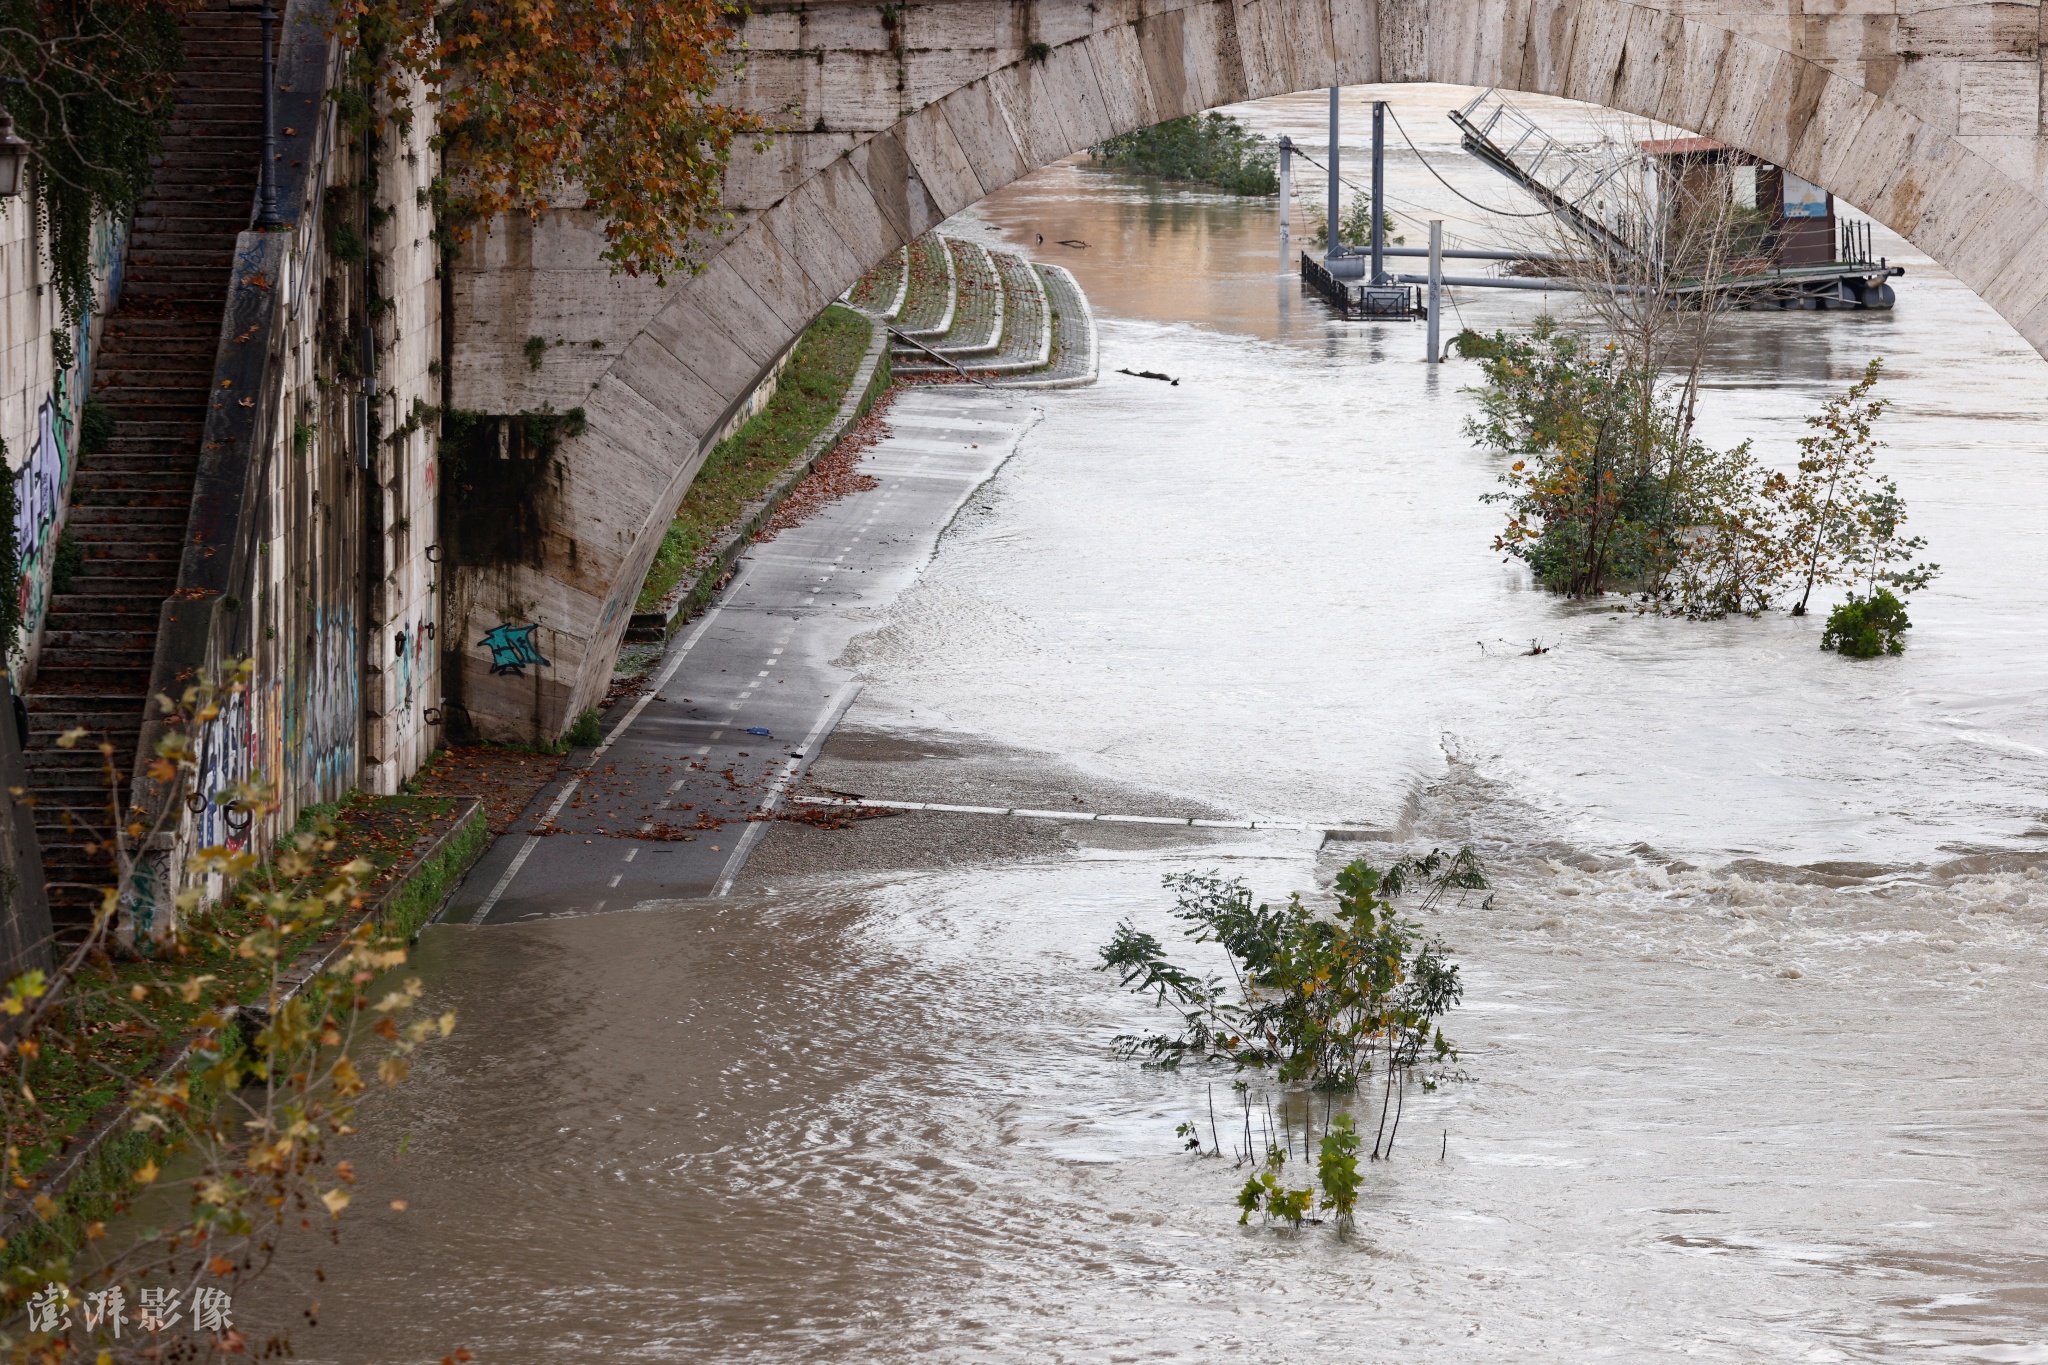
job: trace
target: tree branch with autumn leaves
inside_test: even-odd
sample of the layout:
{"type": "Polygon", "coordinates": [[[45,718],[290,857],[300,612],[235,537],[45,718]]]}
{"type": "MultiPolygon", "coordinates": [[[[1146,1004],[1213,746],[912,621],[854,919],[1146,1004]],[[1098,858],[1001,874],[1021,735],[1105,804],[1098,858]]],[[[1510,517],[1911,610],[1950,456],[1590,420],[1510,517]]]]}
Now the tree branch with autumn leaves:
{"type": "Polygon", "coordinates": [[[393,115],[411,117],[413,92],[421,86],[438,122],[434,142],[445,158],[436,207],[455,241],[498,214],[582,205],[600,217],[608,244],[604,255],[620,273],[656,276],[697,268],[692,247],[727,230],[732,220],[721,199],[722,180],[736,141],[764,131],[757,115],[714,101],[715,88],[738,67],[736,8],[722,0],[463,0],[443,6],[428,0],[341,0],[336,17],[365,77],[379,82],[393,115]]]}
{"type": "MultiPolygon", "coordinates": [[[[263,1274],[291,1236],[332,1234],[358,1191],[355,1169],[333,1146],[353,1132],[357,1105],[372,1085],[405,1081],[415,1049],[454,1030],[454,1014],[424,1011],[420,979],[397,977],[408,950],[366,914],[371,863],[340,848],[331,822],[311,817],[279,839],[265,864],[248,847],[198,850],[175,915],[125,948],[116,935],[122,888],[136,885],[139,858],[199,786],[198,733],[246,703],[251,666],[240,660],[169,701],[149,772],[166,795],[154,822],[126,803],[126,773],[115,744],[97,739],[110,811],[128,808],[123,828],[84,832],[107,862],[107,886],[92,923],[52,968],[19,974],[0,988],[0,1181],[7,1196],[8,1239],[0,1242],[0,1361],[107,1365],[252,1354],[258,1344],[230,1323],[208,1330],[157,1331],[125,1310],[162,1296],[231,1295],[263,1274]],[[112,1103],[125,1115],[125,1128],[106,1137],[113,1157],[43,1186],[85,1120],[112,1103]]],[[[219,790],[210,799],[252,826],[281,813],[276,786],[258,774],[219,790]]],[[[56,742],[70,749],[94,738],[78,728],[56,742]]]]}

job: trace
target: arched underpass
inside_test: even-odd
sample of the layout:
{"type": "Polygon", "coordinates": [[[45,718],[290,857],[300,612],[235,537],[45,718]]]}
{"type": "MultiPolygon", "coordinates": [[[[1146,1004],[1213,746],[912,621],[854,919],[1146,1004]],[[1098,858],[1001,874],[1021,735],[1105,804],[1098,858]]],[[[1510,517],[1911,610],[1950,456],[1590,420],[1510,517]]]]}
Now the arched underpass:
{"type": "Polygon", "coordinates": [[[512,562],[457,565],[447,600],[464,709],[486,736],[554,736],[603,693],[640,582],[674,510],[720,429],[779,355],[830,300],[900,245],[1021,176],[1118,133],[1230,103],[1343,83],[1431,81],[1568,97],[1711,136],[1824,186],[1919,246],[1989,301],[2039,351],[2048,341],[2048,275],[2030,268],[2048,231],[2048,195],[2043,192],[2038,4],[1959,4],[1905,12],[1810,15],[1794,0],[1734,8],[1592,0],[1203,0],[1186,4],[943,1],[902,6],[838,3],[765,4],[745,19],[748,65],[729,93],[783,130],[765,152],[737,159],[727,180],[735,228],[706,251],[703,273],[665,286],[609,274],[595,217],[576,208],[502,223],[455,266],[453,392],[457,407],[495,413],[583,410],[588,429],[561,447],[545,477],[550,526],[512,562]],[[540,624],[549,665],[530,678],[490,675],[478,639],[505,621],[540,624]],[[531,337],[552,343],[537,368],[525,356],[531,337]]]}

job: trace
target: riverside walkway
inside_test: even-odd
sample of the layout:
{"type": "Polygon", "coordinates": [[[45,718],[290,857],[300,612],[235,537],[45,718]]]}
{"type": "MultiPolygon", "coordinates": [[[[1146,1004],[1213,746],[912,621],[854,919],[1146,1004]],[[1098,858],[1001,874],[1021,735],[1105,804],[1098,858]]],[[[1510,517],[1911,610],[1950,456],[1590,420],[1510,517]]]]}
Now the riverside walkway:
{"type": "Polygon", "coordinates": [[[650,901],[724,894],[769,825],[750,818],[765,807],[780,807],[858,689],[850,671],[831,663],[922,571],[951,517],[1015,450],[1039,414],[1026,396],[966,384],[915,388],[898,396],[888,416],[889,434],[868,451],[859,468],[879,485],[830,505],[805,522],[750,550],[718,603],[673,640],[641,696],[614,706],[606,739],[592,751],[578,751],[468,876],[444,915],[449,923],[494,924],[621,910],[650,901]]]}

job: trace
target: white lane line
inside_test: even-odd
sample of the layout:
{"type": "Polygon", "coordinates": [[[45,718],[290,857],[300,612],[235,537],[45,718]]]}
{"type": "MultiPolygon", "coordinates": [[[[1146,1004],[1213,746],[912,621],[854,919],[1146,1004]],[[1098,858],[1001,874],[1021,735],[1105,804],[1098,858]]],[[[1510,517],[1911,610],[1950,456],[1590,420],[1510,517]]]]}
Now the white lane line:
{"type": "Polygon", "coordinates": [[[1336,838],[1388,838],[1385,830],[1330,822],[1308,823],[1260,820],[1230,820],[1193,817],[965,805],[873,798],[849,798],[805,795],[792,798],[796,803],[803,804],[983,815],[1082,822],[1125,823],[1241,830],[1317,831],[1336,838]]]}
{"type": "MultiPolygon", "coordinates": [[[[656,683],[640,696],[626,715],[592,752],[591,760],[568,781],[548,809],[541,822],[542,829],[550,826],[581,778],[639,717],[649,703],[673,677],[683,660],[702,638],[724,609],[723,601],[709,610],[674,651],[656,683]]],[[[472,924],[482,925],[540,842],[541,835],[529,834],[502,876],[470,920],[472,924]]],[[[727,589],[727,598],[740,587],[751,572],[752,566],[747,564],[727,589]]]]}
{"type": "MultiPolygon", "coordinates": [[[[830,700],[826,708],[797,751],[799,756],[788,760],[782,771],[771,784],[759,808],[762,813],[771,812],[780,802],[784,793],[812,759],[820,742],[849,707],[862,686],[858,679],[847,682],[830,700]]],[[[770,821],[751,821],[730,855],[712,894],[715,898],[727,896],[753,847],[763,836],[770,821]]]]}
{"type": "Polygon", "coordinates": [[[591,755],[592,764],[610,748],[639,717],[647,705],[673,677],[684,660],[724,610],[725,602],[745,584],[752,571],[752,564],[748,563],[730,585],[720,603],[707,612],[671,656],[654,686],[642,694],[625,717],[604,739],[591,755]]]}
{"type": "MultiPolygon", "coordinates": [[[[540,841],[541,835],[529,834],[501,877],[483,903],[471,918],[471,923],[481,925],[486,921],[489,915],[540,841]]],[[[565,784],[542,818],[541,828],[548,827],[580,782],[580,773],[565,784]]]]}

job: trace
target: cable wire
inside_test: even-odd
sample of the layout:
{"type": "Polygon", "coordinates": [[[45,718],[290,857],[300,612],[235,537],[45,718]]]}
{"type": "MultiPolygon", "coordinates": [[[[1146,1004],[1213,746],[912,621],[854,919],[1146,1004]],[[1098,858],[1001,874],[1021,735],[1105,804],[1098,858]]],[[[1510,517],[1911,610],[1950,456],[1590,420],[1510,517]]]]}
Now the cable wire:
{"type": "MultiPolygon", "coordinates": [[[[1425,225],[1435,217],[1466,225],[1482,232],[1487,228],[1487,224],[1400,198],[1398,202],[1412,204],[1407,208],[1391,207],[1398,197],[1388,192],[1383,198],[1383,206],[1390,213],[1411,218],[1419,226],[1425,225]]],[[[1301,150],[1297,144],[1292,153],[1329,176],[1329,169],[1301,150]]],[[[1351,182],[1340,174],[1336,178],[1337,182],[1359,195],[1369,197],[1368,190],[1351,182]]],[[[1452,245],[1472,245],[1462,239],[1453,239],[1452,245]]]]}
{"type": "Polygon", "coordinates": [[[1485,211],[1506,217],[1529,219],[1555,217],[1554,212],[1548,210],[1532,213],[1520,213],[1494,208],[1464,194],[1443,177],[1420,151],[1409,136],[1398,117],[1389,105],[1387,112],[1409,148],[1436,179],[1461,199],[1485,211]]]}

